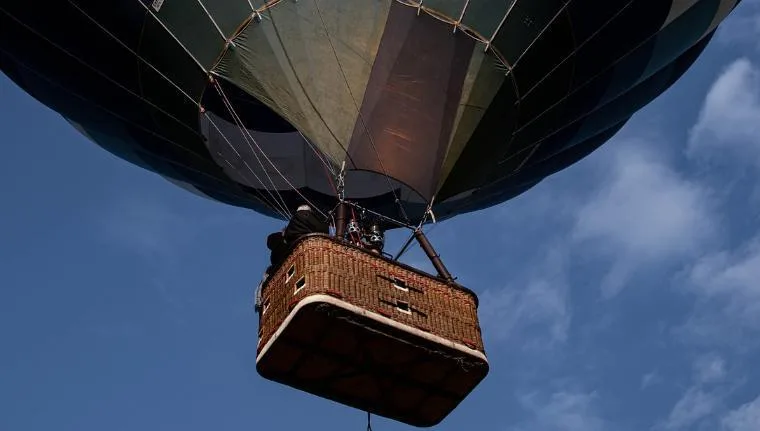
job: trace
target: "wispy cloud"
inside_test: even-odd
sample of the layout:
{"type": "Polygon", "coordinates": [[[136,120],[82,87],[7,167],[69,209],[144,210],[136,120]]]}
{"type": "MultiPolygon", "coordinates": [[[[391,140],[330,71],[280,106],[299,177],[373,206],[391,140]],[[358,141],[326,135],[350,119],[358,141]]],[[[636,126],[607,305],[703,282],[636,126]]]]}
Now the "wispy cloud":
{"type": "Polygon", "coordinates": [[[723,358],[715,353],[711,353],[699,357],[695,361],[693,366],[695,374],[695,380],[702,384],[722,381],[726,375],[725,362],[723,358]]]}
{"type": "Polygon", "coordinates": [[[724,431],[757,431],[760,426],[760,396],[751,401],[728,413],[723,419],[721,423],[722,429],[724,431]]]}
{"type": "Polygon", "coordinates": [[[642,376],[640,388],[643,390],[655,385],[661,382],[662,378],[657,371],[653,371],[642,376]]]}
{"type": "Polygon", "coordinates": [[[739,58],[726,68],[711,87],[706,97],[697,122],[691,130],[688,149],[690,156],[702,159],[718,159],[730,156],[732,163],[746,160],[760,167],[760,71],[748,58],[739,58]]]}
{"type": "Polygon", "coordinates": [[[719,397],[712,393],[704,390],[698,386],[691,386],[678,401],[673,408],[669,416],[662,426],[662,428],[671,430],[687,428],[693,425],[700,420],[712,415],[720,401],[719,397]]]}
{"type": "Polygon", "coordinates": [[[531,418],[524,423],[512,428],[513,431],[527,431],[531,430],[552,431],[594,431],[601,430],[610,431],[615,429],[600,416],[596,404],[599,396],[594,392],[570,391],[557,391],[547,397],[534,393],[523,394],[519,398],[521,406],[531,414],[531,418]]]}
{"type": "MultiPolygon", "coordinates": [[[[728,202],[723,202],[725,212],[732,229],[736,231],[737,238],[723,240],[723,246],[705,252],[687,265],[685,270],[675,278],[679,288],[694,295],[697,303],[686,323],[675,330],[682,340],[709,345],[719,344],[737,349],[751,350],[759,345],[754,340],[760,327],[760,267],[760,234],[753,234],[751,221],[758,216],[750,209],[758,205],[757,173],[760,166],[760,69],[747,58],[739,58],[723,70],[707,93],[696,124],[691,128],[687,154],[694,160],[730,162],[730,170],[724,170],[721,186],[728,190],[734,188],[726,178],[736,178],[742,167],[748,167],[751,174],[746,177],[746,188],[738,187],[726,193],[738,196],[734,202],[744,207],[744,213],[734,213],[728,202]]],[[[749,19],[760,15],[760,1],[755,0],[745,8],[753,13],[741,15],[736,20],[749,19]]]]}
{"type": "Polygon", "coordinates": [[[726,304],[726,312],[749,327],[760,330],[760,237],[756,237],[747,244],[737,250],[720,252],[706,256],[697,262],[691,270],[690,278],[697,292],[707,298],[711,299],[724,300],[726,304]]]}
{"type": "Polygon", "coordinates": [[[525,340],[529,347],[550,347],[567,340],[568,329],[571,321],[571,313],[567,296],[567,283],[565,277],[566,254],[559,248],[551,248],[544,262],[536,266],[530,266],[536,271],[525,274],[513,283],[498,289],[487,290],[481,294],[480,318],[488,336],[494,341],[503,341],[516,337],[525,340]]]}
{"type": "Polygon", "coordinates": [[[697,302],[691,318],[676,331],[684,340],[702,343],[726,345],[745,350],[751,350],[758,347],[757,336],[760,329],[760,255],[760,235],[740,247],[710,253],[695,261],[688,269],[685,277],[679,277],[683,282],[681,288],[695,295],[697,302]]]}
{"type": "Polygon", "coordinates": [[[720,383],[725,378],[724,360],[718,354],[712,353],[695,358],[692,367],[694,372],[692,384],[675,404],[666,420],[655,425],[653,429],[661,429],[674,430],[688,428],[702,420],[712,416],[721,403],[723,395],[719,392],[710,388],[709,384],[720,383]]]}
{"type": "Polygon", "coordinates": [[[611,167],[609,177],[602,185],[598,191],[579,211],[573,233],[575,241],[590,242],[597,249],[611,257],[615,262],[602,283],[602,294],[608,298],[614,296],[622,290],[630,276],[642,265],[690,254],[714,235],[715,225],[709,203],[709,192],[701,185],[684,177],[671,168],[659,157],[655,156],[649,142],[633,140],[622,144],[610,160],[611,167]]]}

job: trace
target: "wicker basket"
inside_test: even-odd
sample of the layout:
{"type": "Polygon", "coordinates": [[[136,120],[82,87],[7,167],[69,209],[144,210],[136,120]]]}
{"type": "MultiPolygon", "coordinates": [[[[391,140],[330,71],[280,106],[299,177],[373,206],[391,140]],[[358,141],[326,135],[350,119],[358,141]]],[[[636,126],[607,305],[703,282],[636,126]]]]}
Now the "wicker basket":
{"type": "Polygon", "coordinates": [[[477,316],[477,298],[474,293],[456,284],[450,284],[410,267],[367,252],[322,235],[310,235],[300,240],[285,261],[263,286],[257,365],[257,370],[262,377],[368,412],[419,427],[435,425],[445,418],[475,387],[489,373],[477,316]]]}

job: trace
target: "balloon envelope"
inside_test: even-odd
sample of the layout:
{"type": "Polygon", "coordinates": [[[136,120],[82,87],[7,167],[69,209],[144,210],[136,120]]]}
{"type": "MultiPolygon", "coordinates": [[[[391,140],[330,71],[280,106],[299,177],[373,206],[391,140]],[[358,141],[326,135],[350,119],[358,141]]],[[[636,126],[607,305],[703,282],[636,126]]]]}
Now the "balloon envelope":
{"type": "Polygon", "coordinates": [[[5,2],[0,8],[0,69],[31,95],[65,117],[87,137],[118,156],[203,196],[275,217],[307,200],[327,211],[336,204],[335,173],[346,165],[345,196],[391,217],[417,223],[431,201],[438,220],[499,204],[526,191],[543,179],[585,157],[613,136],[636,112],[671,86],[693,63],[738,0],[425,0],[422,5],[412,0],[189,0],[68,0],[39,6],[33,2],[5,2]]]}

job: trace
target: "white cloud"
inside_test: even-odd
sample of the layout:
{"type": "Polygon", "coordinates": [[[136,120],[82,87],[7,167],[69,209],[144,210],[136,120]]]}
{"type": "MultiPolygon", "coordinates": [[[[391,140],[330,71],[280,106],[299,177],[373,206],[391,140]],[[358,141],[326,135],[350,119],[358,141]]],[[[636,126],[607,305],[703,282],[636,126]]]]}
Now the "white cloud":
{"type": "Polygon", "coordinates": [[[648,388],[661,382],[663,380],[655,370],[651,372],[646,374],[642,378],[640,388],[643,390],[648,388]]]}
{"type": "MultiPolygon", "coordinates": [[[[701,343],[730,345],[747,350],[756,345],[751,334],[760,329],[760,273],[760,235],[742,245],[708,253],[698,258],[687,267],[685,278],[679,280],[683,288],[695,293],[698,301],[693,313],[684,326],[677,330],[683,338],[701,343]]],[[[731,172],[741,171],[742,166],[760,168],[760,70],[745,57],[735,61],[724,70],[708,92],[697,122],[691,131],[688,151],[690,156],[703,160],[724,160],[730,163],[731,172]]],[[[745,214],[740,215],[756,218],[757,211],[752,211],[760,194],[760,189],[754,189],[743,201],[745,214]]],[[[760,13],[760,1],[754,1],[755,12],[760,13]]],[[[726,189],[733,188],[725,180],[721,182],[726,189]]],[[[730,212],[734,208],[724,208],[730,212]]]]}
{"type": "Polygon", "coordinates": [[[753,400],[728,413],[723,419],[721,424],[723,431],[757,431],[760,427],[760,396],[753,400]]]}
{"type": "Polygon", "coordinates": [[[611,175],[595,196],[579,212],[572,236],[578,241],[589,241],[614,258],[615,262],[603,281],[603,296],[612,297],[621,290],[632,273],[642,264],[692,253],[714,234],[714,224],[709,206],[709,193],[700,185],[681,176],[648,150],[648,142],[629,141],[616,152],[611,162],[611,175]]]}
{"type": "Polygon", "coordinates": [[[760,165],[760,72],[746,57],[737,60],[727,67],[712,86],[706,97],[697,122],[690,132],[688,151],[690,155],[699,157],[710,156],[724,156],[729,155],[740,160],[747,160],[760,165]]]}
{"type": "Polygon", "coordinates": [[[720,400],[715,394],[705,391],[698,386],[694,386],[689,388],[679,401],[675,405],[672,410],[663,427],[667,429],[680,429],[688,427],[700,420],[710,416],[718,405],[720,400]]]}
{"type": "Polygon", "coordinates": [[[714,353],[698,357],[694,364],[694,369],[696,380],[701,383],[707,383],[718,382],[724,379],[726,373],[725,366],[725,362],[723,358],[714,353]]]}
{"type": "Polygon", "coordinates": [[[479,312],[482,325],[487,328],[484,332],[488,337],[492,337],[497,341],[504,341],[514,336],[522,336],[529,332],[532,346],[540,344],[547,347],[566,341],[571,318],[571,314],[567,296],[567,286],[563,270],[565,255],[558,249],[553,249],[547,257],[545,262],[535,268],[536,273],[530,273],[518,278],[526,281],[512,283],[507,287],[484,291],[480,296],[480,304],[479,312]]]}
{"type": "Polygon", "coordinates": [[[626,148],[618,152],[615,162],[615,171],[609,183],[579,212],[574,234],[577,239],[594,239],[611,242],[615,246],[637,256],[655,258],[690,250],[698,242],[712,229],[706,203],[707,193],[699,185],[684,179],[666,165],[644,151],[626,148]]]}
{"type": "Polygon", "coordinates": [[[693,380],[692,384],[675,404],[666,420],[658,424],[653,428],[670,430],[691,429],[700,422],[704,422],[702,425],[714,422],[723,407],[723,401],[731,391],[731,385],[741,385],[740,381],[729,382],[726,378],[727,373],[725,359],[714,351],[697,357],[692,363],[693,375],[693,380]]]}
{"type": "Polygon", "coordinates": [[[511,428],[515,431],[531,430],[550,431],[592,431],[603,430],[607,431],[611,429],[604,419],[600,417],[595,406],[597,394],[593,392],[589,393],[566,391],[559,391],[554,393],[546,399],[538,399],[543,398],[534,393],[521,396],[520,401],[523,407],[531,413],[531,419],[524,424],[511,428]]]}
{"type": "Polygon", "coordinates": [[[690,283],[689,288],[699,295],[700,299],[709,303],[713,306],[723,307],[724,317],[748,329],[760,330],[760,273],[760,237],[756,237],[738,250],[717,252],[705,256],[697,261],[691,268],[688,275],[690,283]]]}

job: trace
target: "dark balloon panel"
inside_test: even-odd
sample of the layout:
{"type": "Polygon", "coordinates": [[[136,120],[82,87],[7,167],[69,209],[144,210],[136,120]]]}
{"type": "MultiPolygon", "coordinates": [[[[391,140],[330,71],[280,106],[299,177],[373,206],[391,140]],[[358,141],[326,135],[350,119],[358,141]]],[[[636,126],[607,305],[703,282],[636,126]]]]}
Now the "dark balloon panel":
{"type": "Polygon", "coordinates": [[[346,165],[346,197],[391,217],[418,223],[431,199],[438,220],[499,204],[531,189],[543,179],[579,161],[609,140],[638,111],[674,84],[701,54],[718,25],[739,2],[735,0],[616,0],[600,1],[518,0],[433,0],[418,8],[410,1],[380,0],[273,2],[238,0],[192,2],[132,0],[111,1],[75,0],[50,4],[42,10],[33,3],[7,2],[0,7],[0,69],[33,97],[65,117],[90,140],[123,159],[161,175],[195,194],[278,218],[307,199],[325,212],[336,204],[335,172],[346,165]]]}

